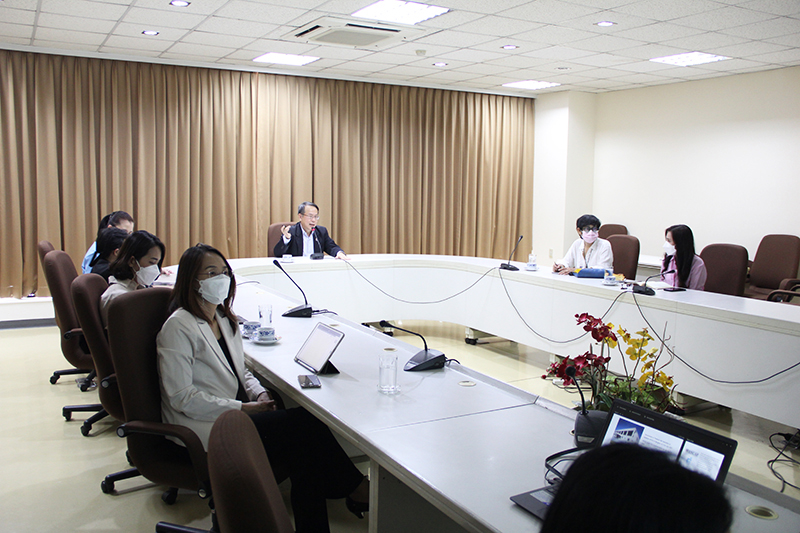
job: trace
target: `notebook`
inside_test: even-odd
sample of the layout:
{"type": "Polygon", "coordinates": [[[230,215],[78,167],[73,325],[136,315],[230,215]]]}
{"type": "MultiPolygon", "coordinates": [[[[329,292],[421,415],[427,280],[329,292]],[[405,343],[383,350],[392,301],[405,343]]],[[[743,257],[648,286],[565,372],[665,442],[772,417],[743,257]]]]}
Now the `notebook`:
{"type": "MultiPolygon", "coordinates": [[[[612,443],[630,443],[666,453],[682,466],[711,478],[721,485],[724,481],[730,467],[737,445],[736,441],[651,410],[619,400],[615,400],[607,419],[602,438],[598,438],[596,447],[612,443]]],[[[558,489],[558,483],[510,497],[512,501],[542,520],[558,489]]]]}
{"type": "Polygon", "coordinates": [[[344,333],[319,321],[296,355],[294,360],[305,368],[314,373],[326,374],[339,373],[329,360],[340,343],[344,336],[344,333]]]}

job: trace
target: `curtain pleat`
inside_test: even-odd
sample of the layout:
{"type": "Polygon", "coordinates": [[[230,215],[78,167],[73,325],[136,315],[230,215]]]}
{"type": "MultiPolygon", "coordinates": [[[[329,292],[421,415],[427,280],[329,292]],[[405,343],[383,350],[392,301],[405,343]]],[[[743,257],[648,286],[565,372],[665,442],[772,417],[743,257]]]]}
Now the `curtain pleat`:
{"type": "MultiPolygon", "coordinates": [[[[96,235],[99,218],[114,210],[128,210],[136,220],[136,228],[155,232],[167,245],[166,264],[175,264],[184,250],[198,242],[211,244],[230,257],[267,256],[267,228],[271,222],[296,220],[296,206],[307,199],[320,205],[321,222],[348,253],[419,253],[506,258],[518,235],[531,227],[533,159],[533,100],[528,99],[423,88],[4,51],[0,51],[0,200],[2,211],[0,281],[1,297],[48,293],[38,263],[37,242],[44,239],[69,253],[77,266],[96,235]]],[[[531,242],[529,234],[516,256],[523,257],[531,242]]]]}

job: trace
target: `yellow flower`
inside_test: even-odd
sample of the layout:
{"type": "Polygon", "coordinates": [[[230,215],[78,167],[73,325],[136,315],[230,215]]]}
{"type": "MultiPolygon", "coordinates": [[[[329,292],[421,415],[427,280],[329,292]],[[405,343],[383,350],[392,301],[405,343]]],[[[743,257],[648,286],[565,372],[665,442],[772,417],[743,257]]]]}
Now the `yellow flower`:
{"type": "Polygon", "coordinates": [[[640,389],[643,389],[644,385],[646,384],[647,380],[652,374],[652,372],[643,372],[642,376],[639,379],[637,384],[640,389]]]}

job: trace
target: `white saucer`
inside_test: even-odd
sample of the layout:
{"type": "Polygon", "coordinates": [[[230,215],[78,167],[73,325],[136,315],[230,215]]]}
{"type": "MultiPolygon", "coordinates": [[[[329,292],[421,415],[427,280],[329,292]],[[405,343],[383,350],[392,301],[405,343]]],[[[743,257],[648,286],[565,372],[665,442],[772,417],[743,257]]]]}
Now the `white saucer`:
{"type": "Polygon", "coordinates": [[[253,343],[260,345],[272,345],[277,343],[283,338],[279,336],[272,340],[263,340],[263,341],[255,339],[251,339],[253,343]]]}

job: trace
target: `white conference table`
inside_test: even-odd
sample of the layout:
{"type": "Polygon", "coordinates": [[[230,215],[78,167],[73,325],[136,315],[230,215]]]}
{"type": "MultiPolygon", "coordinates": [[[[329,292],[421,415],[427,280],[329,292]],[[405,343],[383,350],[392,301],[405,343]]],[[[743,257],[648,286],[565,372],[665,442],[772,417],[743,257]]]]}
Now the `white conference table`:
{"type": "MultiPolygon", "coordinates": [[[[542,523],[510,502],[509,496],[543,485],[545,457],[572,446],[571,430],[575,412],[455,364],[439,370],[417,373],[399,372],[400,394],[389,396],[377,392],[378,354],[387,348],[396,350],[401,364],[415,353],[417,348],[340,316],[325,313],[308,319],[280,317],[280,313],[298,303],[243,276],[239,269],[235,312],[247,319],[257,319],[259,304],[273,304],[273,321],[281,342],[264,347],[245,340],[245,353],[250,366],[285,394],[310,411],[370,457],[371,485],[370,532],[436,531],[441,532],[489,532],[538,531],[542,523]],[[345,337],[332,359],[341,373],[322,377],[322,389],[300,389],[296,376],[307,372],[292,359],[318,320],[344,331],[345,337]]],[[[747,491],[730,484],[728,490],[736,506],[736,532],[771,532],[800,530],[800,505],[790,499],[732,476],[747,491]],[[765,505],[779,512],[778,521],[760,521],[742,512],[746,505],[765,505]]]]}
{"type": "MultiPolygon", "coordinates": [[[[547,270],[534,272],[522,271],[498,271],[499,260],[467,257],[387,254],[351,256],[350,264],[327,257],[319,262],[301,258],[282,265],[302,288],[315,309],[328,308],[355,322],[405,319],[438,320],[459,324],[559,355],[579,355],[589,348],[588,336],[571,341],[583,333],[573,317],[583,311],[595,315],[633,332],[647,326],[642,314],[660,335],[666,330],[669,346],[685,361],[708,377],[703,377],[676,358],[665,371],[675,377],[677,391],[795,427],[800,427],[800,410],[796,407],[800,392],[799,367],[762,383],[720,383],[708,378],[732,382],[757,381],[800,362],[800,306],[789,305],[696,291],[669,293],[657,290],[655,296],[621,294],[620,288],[603,286],[600,280],[556,275],[547,270]]],[[[302,298],[298,290],[272,263],[272,258],[231,260],[236,272],[293,299],[302,298]]],[[[621,370],[621,358],[616,351],[611,364],[612,370],[621,370]]]]}

